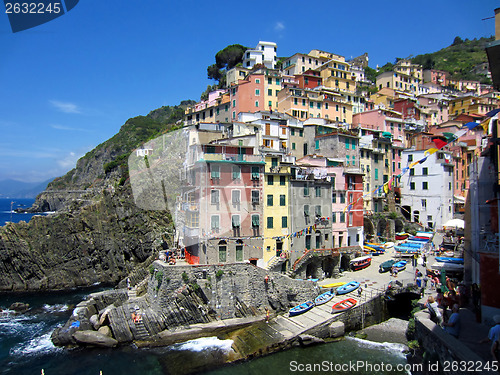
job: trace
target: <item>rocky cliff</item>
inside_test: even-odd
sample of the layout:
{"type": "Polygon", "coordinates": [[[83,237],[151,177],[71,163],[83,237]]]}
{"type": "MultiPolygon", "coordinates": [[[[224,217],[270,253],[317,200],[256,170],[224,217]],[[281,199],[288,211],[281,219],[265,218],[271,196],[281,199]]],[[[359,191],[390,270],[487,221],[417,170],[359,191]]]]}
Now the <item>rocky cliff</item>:
{"type": "Polygon", "coordinates": [[[165,233],[173,230],[170,214],[166,210],[152,211],[139,208],[134,201],[128,177],[127,159],[132,152],[150,139],[176,128],[176,122],[183,117],[185,101],[180,106],[159,108],[146,116],[140,116],[129,119],[117,134],[88,153],[78,161],[76,167],[65,175],[52,181],[44,192],[39,195],[30,211],[35,212],[56,211],[52,215],[35,217],[28,223],[9,224],[0,228],[0,291],[27,291],[68,289],[77,286],[87,286],[97,283],[115,284],[127,276],[139,266],[149,265],[160,249],[166,246],[165,233]]]}
{"type": "Polygon", "coordinates": [[[151,256],[156,254],[163,244],[162,235],[172,226],[168,213],[157,211],[145,211],[136,207],[130,195],[130,186],[124,186],[113,191],[106,191],[80,207],[77,201],[66,211],[45,217],[35,217],[28,223],[8,224],[0,229],[0,291],[25,291],[66,289],[78,286],[87,286],[96,283],[114,284],[124,278],[137,266],[144,262],[151,256]]]}

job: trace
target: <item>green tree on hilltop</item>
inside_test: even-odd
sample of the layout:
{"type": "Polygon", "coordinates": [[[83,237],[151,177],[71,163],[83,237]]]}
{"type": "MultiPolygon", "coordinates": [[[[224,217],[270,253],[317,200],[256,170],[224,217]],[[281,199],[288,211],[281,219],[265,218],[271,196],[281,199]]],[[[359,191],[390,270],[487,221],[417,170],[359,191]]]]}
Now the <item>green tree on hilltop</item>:
{"type": "Polygon", "coordinates": [[[225,85],[225,75],[226,71],[231,69],[243,61],[243,57],[245,52],[248,48],[243,46],[239,44],[234,44],[228,46],[221,50],[216,53],[215,57],[216,63],[211,65],[207,67],[207,75],[209,79],[213,79],[217,81],[217,87],[220,88],[225,85]]]}

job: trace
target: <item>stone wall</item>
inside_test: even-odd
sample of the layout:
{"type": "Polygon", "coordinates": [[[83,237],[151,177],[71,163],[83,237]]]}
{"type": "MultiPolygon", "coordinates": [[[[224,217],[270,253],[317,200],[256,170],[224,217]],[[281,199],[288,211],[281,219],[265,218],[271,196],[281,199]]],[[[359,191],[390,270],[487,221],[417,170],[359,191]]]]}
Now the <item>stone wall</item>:
{"type": "Polygon", "coordinates": [[[266,306],[276,311],[286,311],[293,305],[314,298],[318,293],[316,285],[308,281],[291,279],[287,276],[270,272],[247,263],[240,263],[220,265],[204,265],[195,267],[169,266],[160,261],[156,261],[148,288],[148,298],[158,310],[168,309],[176,298],[189,286],[198,291],[203,297],[209,311],[213,311],[217,319],[228,319],[264,313],[266,306]],[[158,276],[160,272],[162,282],[158,289],[158,276]]]}
{"type": "MultiPolygon", "coordinates": [[[[454,363],[459,365],[465,363],[469,364],[473,363],[476,364],[484,362],[479,356],[458,340],[444,331],[443,329],[430,320],[429,312],[423,311],[415,313],[415,333],[421,347],[425,349],[431,362],[438,362],[442,364],[446,362],[450,363],[454,363]]],[[[452,368],[448,368],[446,374],[455,375],[469,374],[472,372],[464,371],[460,371],[460,366],[456,366],[458,367],[456,371],[452,368]]],[[[482,371],[481,373],[489,374],[489,371],[482,371]]],[[[442,372],[443,367],[439,368],[442,372]]],[[[497,372],[491,372],[493,375],[497,372]]],[[[477,366],[473,366],[475,369],[477,366]]]]}
{"type": "Polygon", "coordinates": [[[371,325],[380,323],[389,317],[384,300],[384,295],[380,295],[364,303],[353,308],[342,314],[332,315],[332,319],[326,321],[322,324],[315,327],[304,333],[322,338],[330,337],[330,331],[329,327],[332,322],[338,321],[344,323],[345,331],[350,331],[359,330],[371,325]]]}

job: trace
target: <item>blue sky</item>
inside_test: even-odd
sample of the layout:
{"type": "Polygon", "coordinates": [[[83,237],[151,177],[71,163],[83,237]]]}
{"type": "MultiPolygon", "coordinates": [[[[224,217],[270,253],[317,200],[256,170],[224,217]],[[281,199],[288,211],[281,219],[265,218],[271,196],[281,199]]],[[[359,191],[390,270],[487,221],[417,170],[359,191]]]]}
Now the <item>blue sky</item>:
{"type": "Polygon", "coordinates": [[[78,158],[115,134],[128,118],[144,114],[163,105],[174,105],[185,99],[197,99],[210,82],[206,77],[206,67],[214,62],[214,54],[227,45],[238,43],[253,48],[260,40],[277,42],[279,56],[289,56],[297,52],[306,53],[315,48],[343,55],[349,58],[368,52],[371,66],[382,65],[396,58],[436,51],[451,44],[455,36],[470,39],[494,35],[494,19],[481,20],[494,15],[494,9],[500,6],[499,0],[464,1],[454,0],[409,2],[405,1],[329,1],[308,3],[296,1],[252,2],[223,2],[151,0],[80,0],[79,4],[65,15],[38,27],[13,34],[4,7],[0,6],[0,180],[9,178],[25,181],[40,181],[63,174],[73,168],[78,158]]]}

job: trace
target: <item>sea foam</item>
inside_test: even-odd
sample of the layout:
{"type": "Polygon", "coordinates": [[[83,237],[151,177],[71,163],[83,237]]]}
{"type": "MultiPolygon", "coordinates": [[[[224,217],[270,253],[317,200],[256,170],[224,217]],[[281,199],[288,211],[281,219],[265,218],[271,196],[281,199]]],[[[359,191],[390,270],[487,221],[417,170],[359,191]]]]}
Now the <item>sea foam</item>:
{"type": "Polygon", "coordinates": [[[226,340],[221,340],[216,337],[207,337],[188,341],[184,343],[175,346],[174,349],[179,350],[188,350],[196,352],[200,352],[206,350],[221,350],[227,353],[231,351],[232,349],[233,340],[228,339],[226,340]]]}
{"type": "Polygon", "coordinates": [[[10,349],[10,355],[15,356],[34,356],[46,354],[57,351],[60,351],[64,349],[54,346],[51,340],[51,332],[35,337],[28,341],[20,344],[10,349]]]}

